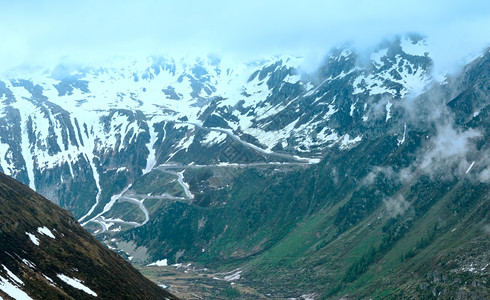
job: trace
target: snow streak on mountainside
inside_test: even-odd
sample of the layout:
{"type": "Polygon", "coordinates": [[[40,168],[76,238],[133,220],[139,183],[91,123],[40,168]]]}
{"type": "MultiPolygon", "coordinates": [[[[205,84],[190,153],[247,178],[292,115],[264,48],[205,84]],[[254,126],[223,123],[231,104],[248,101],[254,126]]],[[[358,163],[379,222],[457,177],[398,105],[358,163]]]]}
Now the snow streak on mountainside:
{"type": "MultiPolygon", "coordinates": [[[[430,81],[431,62],[422,39],[412,36],[385,43],[366,60],[353,50],[345,49],[333,50],[319,69],[313,74],[300,73],[302,58],[275,57],[248,64],[233,64],[210,57],[199,59],[176,59],[153,57],[145,59],[116,59],[101,68],[72,68],[60,65],[50,72],[30,75],[27,79],[9,78],[0,80],[0,167],[3,172],[18,179],[70,211],[84,222],[97,219],[105,228],[118,222],[117,218],[111,223],[105,215],[137,178],[152,171],[158,165],[176,163],[201,165],[227,163],[277,162],[317,162],[326,148],[337,146],[341,149],[348,149],[360,142],[368,131],[367,124],[396,122],[397,101],[405,96],[419,94],[430,81]]],[[[401,140],[405,129],[401,123],[393,134],[401,140]]]]}

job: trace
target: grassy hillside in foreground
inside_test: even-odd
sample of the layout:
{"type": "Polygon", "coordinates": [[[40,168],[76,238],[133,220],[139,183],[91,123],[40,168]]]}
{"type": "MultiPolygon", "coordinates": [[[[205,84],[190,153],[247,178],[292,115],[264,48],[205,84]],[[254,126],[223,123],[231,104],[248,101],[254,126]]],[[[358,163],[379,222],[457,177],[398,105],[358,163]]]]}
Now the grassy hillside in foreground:
{"type": "Polygon", "coordinates": [[[100,299],[176,299],[173,295],[159,287],[143,276],[128,263],[100,243],[77,223],[69,213],[10,177],[0,173],[0,263],[2,267],[0,271],[0,298],[7,299],[15,298],[28,299],[19,294],[24,293],[35,299],[92,299],[96,297],[100,299]]]}

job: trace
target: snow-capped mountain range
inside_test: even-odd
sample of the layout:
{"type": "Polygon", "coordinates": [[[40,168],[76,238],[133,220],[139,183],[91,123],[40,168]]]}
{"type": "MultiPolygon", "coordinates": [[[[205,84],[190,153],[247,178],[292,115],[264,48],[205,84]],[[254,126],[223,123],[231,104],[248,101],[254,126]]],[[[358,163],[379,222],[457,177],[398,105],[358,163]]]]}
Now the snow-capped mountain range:
{"type": "Polygon", "coordinates": [[[133,181],[160,165],[174,163],[203,165],[230,163],[279,162],[317,163],[327,148],[350,149],[366,136],[381,130],[391,131],[402,143],[407,125],[397,123],[397,101],[404,97],[418,95],[432,82],[430,74],[432,62],[423,39],[416,36],[406,36],[382,44],[367,57],[349,49],[333,49],[315,73],[301,72],[302,58],[273,57],[251,63],[233,64],[213,57],[175,59],[156,57],[141,59],[118,58],[98,68],[77,68],[61,65],[48,72],[39,72],[22,78],[5,78],[0,81],[0,170],[23,182],[53,201],[68,209],[82,221],[103,217],[122,194],[130,188],[133,181]]]}
{"type": "MultiPolygon", "coordinates": [[[[399,298],[430,297],[436,288],[449,297],[463,293],[486,296],[487,292],[479,282],[488,276],[488,227],[489,179],[489,76],[490,54],[489,49],[455,74],[434,79],[430,54],[423,38],[412,34],[383,42],[369,53],[345,47],[332,49],[315,71],[304,71],[304,59],[286,56],[268,58],[249,63],[236,63],[210,56],[202,58],[117,58],[92,68],[61,64],[51,70],[32,72],[25,76],[0,78],[0,170],[24,183],[52,201],[69,210],[86,229],[133,264],[150,268],[169,263],[179,269],[185,262],[185,274],[218,266],[231,272],[199,276],[206,287],[223,278],[226,291],[231,283],[248,284],[266,295],[285,298],[308,295],[340,297],[353,290],[353,297],[392,294],[399,298]]],[[[37,247],[62,240],[47,222],[29,222],[19,233],[24,244],[37,247]],[[46,234],[45,225],[56,239],[46,234]]],[[[14,266],[30,267],[21,261],[4,265],[0,280],[22,289],[14,266]]],[[[86,282],[86,286],[99,295],[96,283],[67,272],[53,272],[47,275],[60,286],[66,286],[63,275],[86,282]]],[[[19,229],[13,218],[10,227],[19,229]]]]}

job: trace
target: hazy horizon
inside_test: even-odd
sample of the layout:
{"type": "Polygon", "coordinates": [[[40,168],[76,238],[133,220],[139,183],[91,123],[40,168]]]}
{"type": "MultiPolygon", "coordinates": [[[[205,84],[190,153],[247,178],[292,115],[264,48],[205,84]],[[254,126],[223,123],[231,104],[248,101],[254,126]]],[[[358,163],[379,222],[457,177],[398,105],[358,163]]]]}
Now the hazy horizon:
{"type": "Polygon", "coordinates": [[[249,60],[272,55],[289,55],[305,57],[307,64],[316,65],[332,47],[348,43],[361,50],[369,48],[394,35],[415,32],[427,37],[431,55],[439,68],[443,69],[451,65],[466,62],[469,56],[477,54],[490,45],[490,3],[486,1],[426,1],[344,1],[340,3],[332,1],[309,0],[303,1],[251,1],[243,2],[211,1],[185,1],[177,3],[152,0],[132,1],[95,1],[71,2],[53,0],[44,2],[26,1],[4,3],[0,15],[0,23],[4,36],[4,44],[0,51],[0,73],[20,65],[40,65],[53,66],[62,58],[81,63],[94,63],[112,56],[187,55],[202,55],[213,54],[241,60],[249,60]]]}

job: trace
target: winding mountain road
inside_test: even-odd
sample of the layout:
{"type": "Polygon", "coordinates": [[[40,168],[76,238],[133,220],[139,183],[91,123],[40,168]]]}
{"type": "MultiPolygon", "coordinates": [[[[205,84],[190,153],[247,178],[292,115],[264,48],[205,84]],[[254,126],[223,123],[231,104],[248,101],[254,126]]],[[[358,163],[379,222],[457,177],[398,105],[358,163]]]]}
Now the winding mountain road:
{"type": "Polygon", "coordinates": [[[145,199],[140,200],[126,196],[123,196],[119,199],[124,200],[133,203],[137,205],[138,205],[141,210],[145,215],[145,221],[144,221],[140,224],[137,226],[142,226],[146,224],[149,220],[149,213],[145,206],[144,206],[143,202],[145,199]]]}
{"type": "MultiPolygon", "coordinates": [[[[167,164],[165,165],[153,166],[145,170],[147,173],[155,169],[177,177],[177,180],[185,192],[185,197],[174,197],[170,195],[152,196],[154,198],[177,200],[190,200],[194,199],[194,195],[190,191],[189,186],[184,180],[184,171],[178,172],[171,170],[172,169],[200,168],[207,167],[239,167],[237,168],[260,166],[293,166],[291,165],[305,166],[320,162],[318,158],[304,158],[290,154],[276,153],[259,147],[255,145],[242,140],[239,136],[235,135],[231,130],[220,128],[211,128],[202,126],[201,124],[189,122],[183,122],[172,120],[165,120],[168,122],[191,125],[207,131],[214,131],[223,133],[246,147],[264,155],[290,160],[289,162],[274,162],[241,164],[233,163],[224,163],[213,165],[173,165],[167,164]]],[[[143,202],[149,196],[145,195],[139,195],[133,194],[125,196],[127,189],[116,198],[112,200],[108,205],[110,209],[117,199],[130,202],[136,204],[145,215],[145,219],[142,223],[120,220],[122,219],[106,219],[101,216],[107,209],[103,212],[85,223],[92,221],[101,225],[102,229],[102,233],[109,229],[111,223],[117,224],[118,223],[130,225],[136,227],[145,225],[150,219],[149,213],[143,202]],[[140,197],[141,199],[137,199],[134,197],[140,197]]]]}
{"type": "Polygon", "coordinates": [[[182,172],[178,172],[172,171],[166,169],[165,166],[159,166],[155,168],[154,169],[176,176],[178,176],[178,182],[182,187],[183,188],[187,198],[191,201],[194,197],[192,193],[190,192],[188,184],[183,181],[183,170],[182,172]]]}
{"type": "Polygon", "coordinates": [[[206,127],[198,123],[181,121],[174,120],[168,119],[163,120],[170,123],[179,124],[191,125],[204,130],[209,131],[214,131],[224,133],[226,134],[234,140],[251,149],[262,154],[266,155],[280,158],[294,161],[299,163],[300,162],[307,164],[313,164],[317,163],[321,160],[317,158],[305,158],[294,155],[283,153],[278,153],[265,149],[259,147],[251,143],[247,142],[243,140],[238,136],[234,134],[231,130],[226,129],[217,127],[206,127]]]}
{"type": "Polygon", "coordinates": [[[236,141],[249,148],[255,151],[269,156],[273,156],[284,159],[292,160],[298,162],[311,163],[312,159],[310,158],[302,158],[298,156],[282,153],[278,153],[267,150],[259,147],[251,143],[244,141],[238,136],[234,134],[231,130],[221,128],[213,127],[205,127],[197,123],[187,122],[181,122],[184,124],[189,124],[204,130],[210,131],[214,131],[224,133],[236,141]]]}

